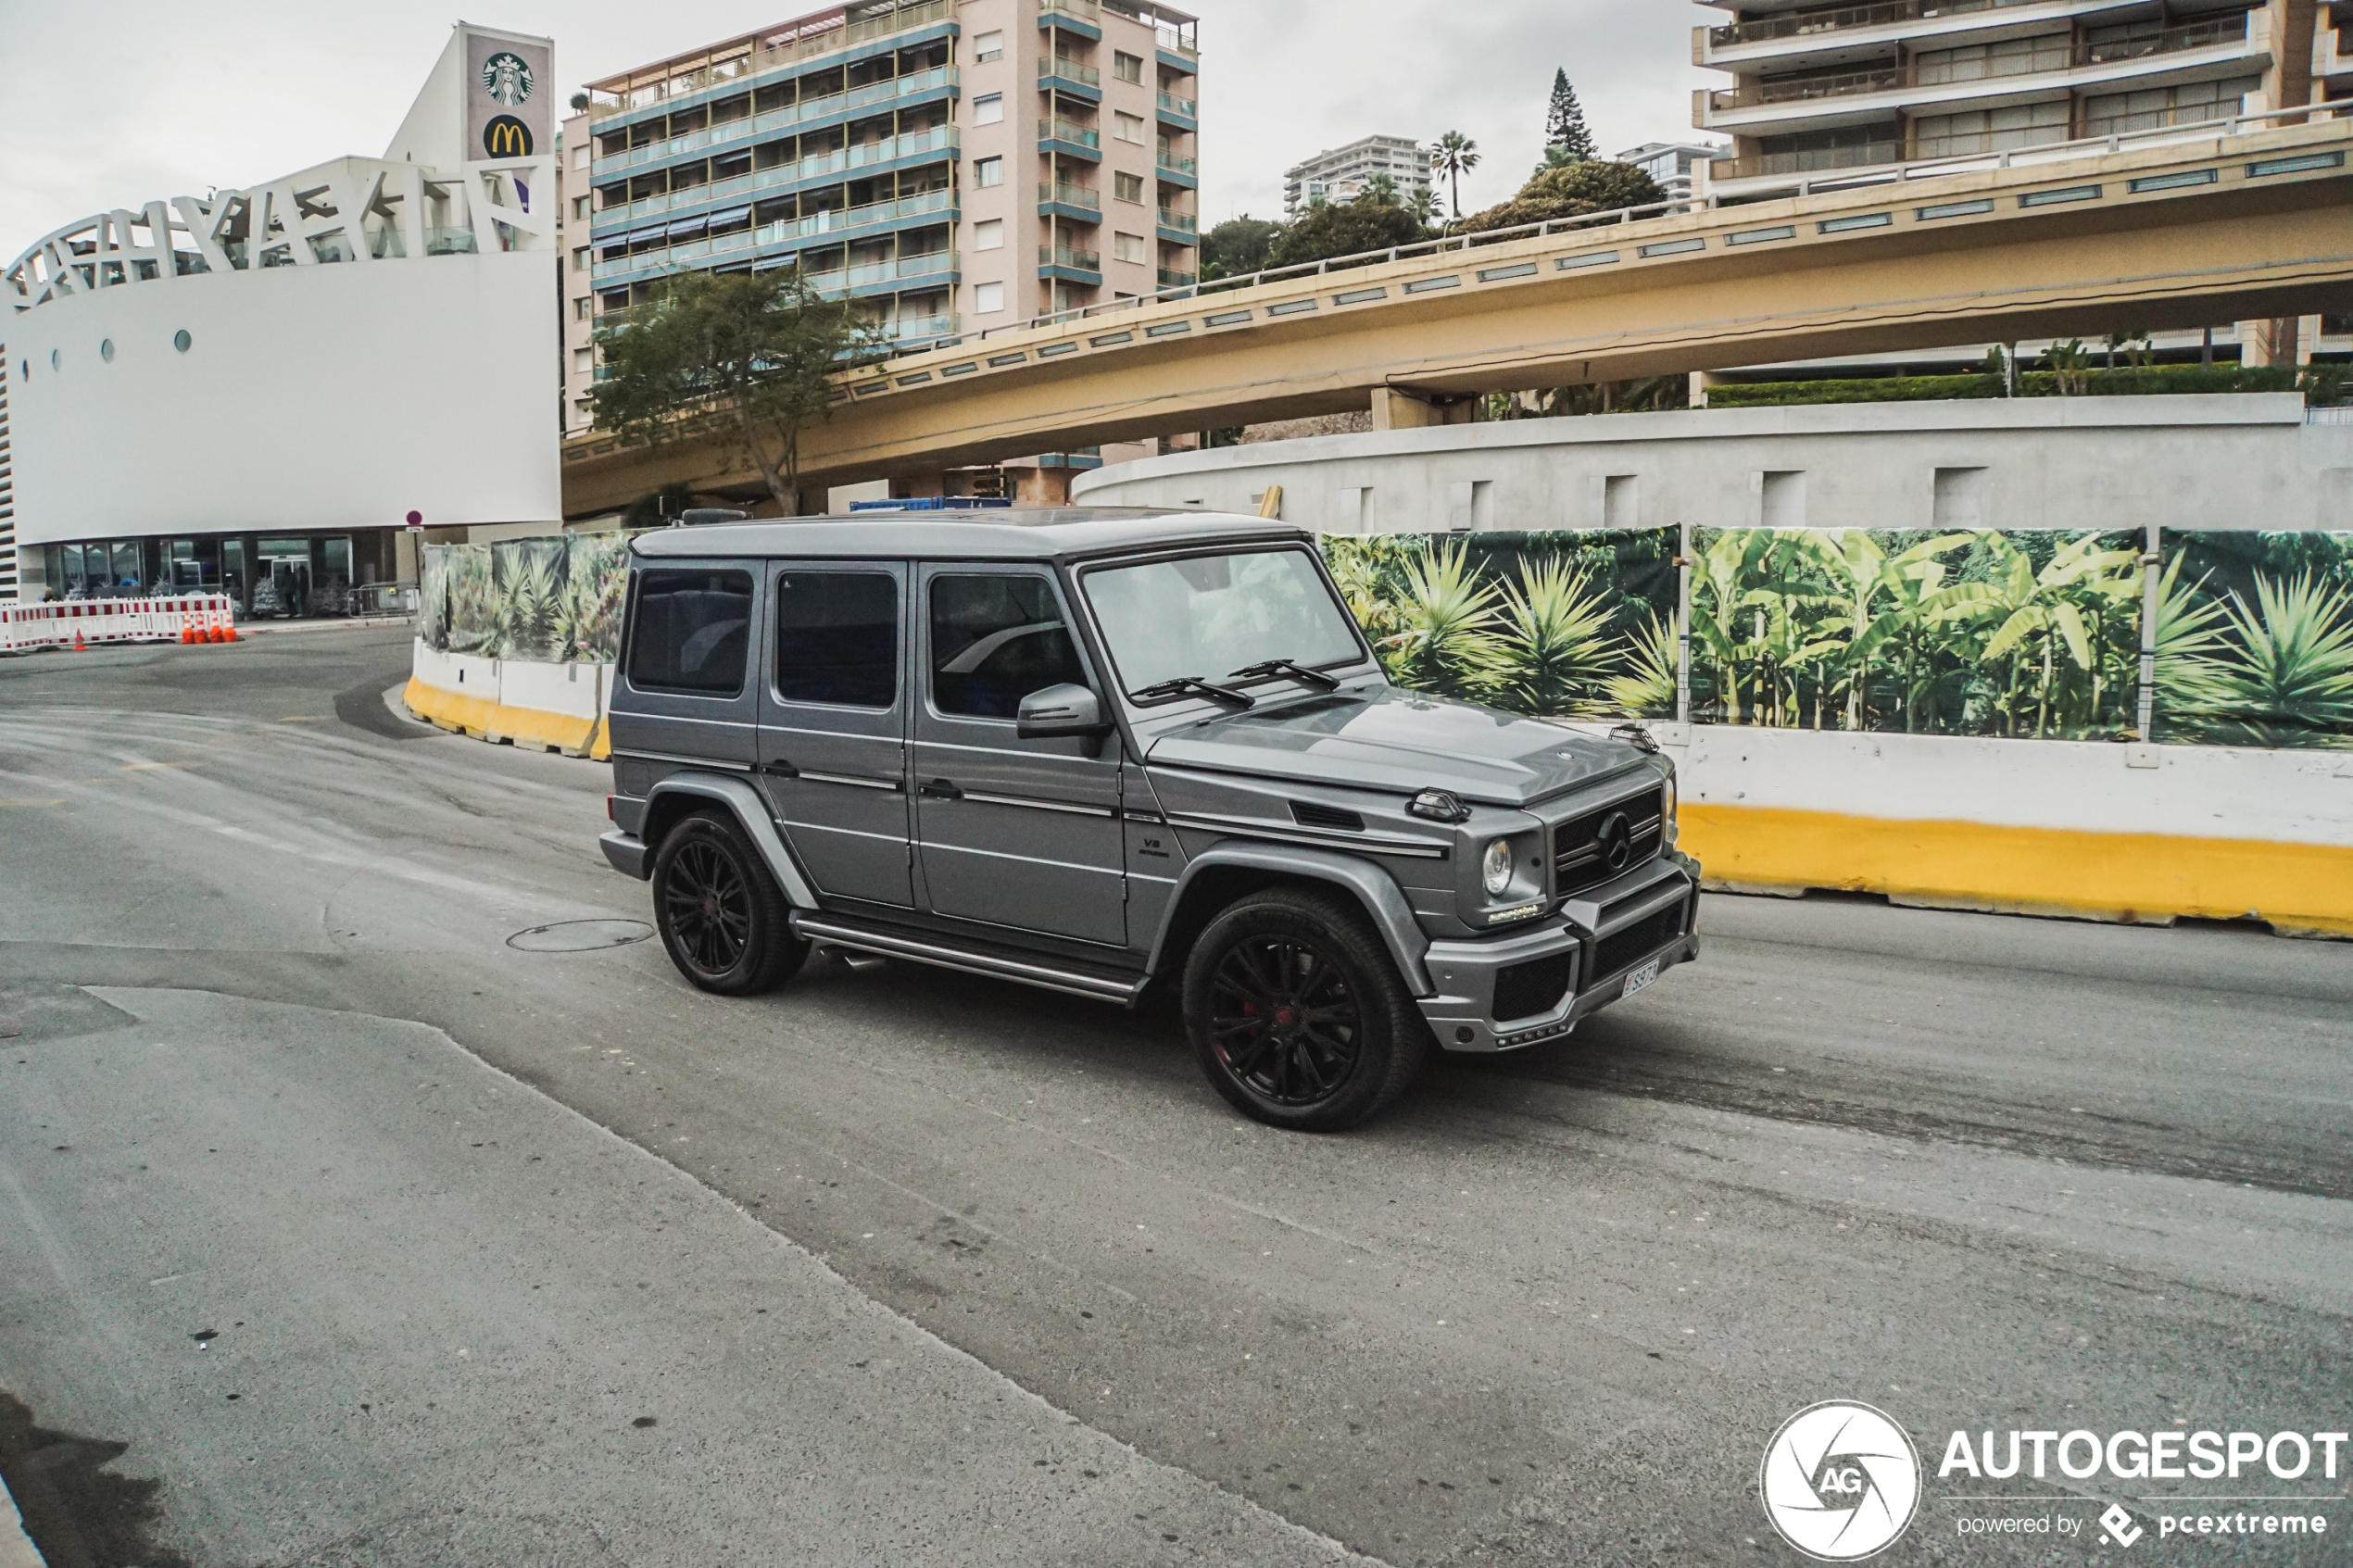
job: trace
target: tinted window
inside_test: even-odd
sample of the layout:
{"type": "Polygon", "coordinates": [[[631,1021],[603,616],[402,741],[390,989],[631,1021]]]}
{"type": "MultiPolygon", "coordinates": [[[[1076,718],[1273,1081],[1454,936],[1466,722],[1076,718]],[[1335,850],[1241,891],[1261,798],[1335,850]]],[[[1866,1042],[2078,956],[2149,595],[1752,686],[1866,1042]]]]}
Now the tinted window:
{"type": "Polygon", "coordinates": [[[790,702],[887,709],[895,702],[898,653],[898,583],[883,573],[805,570],[788,571],[777,581],[776,689],[781,699],[790,702]]]}
{"type": "Polygon", "coordinates": [[[742,571],[650,571],[640,576],[628,671],[632,684],[642,689],[676,691],[703,696],[737,696],[742,690],[747,663],[753,587],[749,574],[742,571]]]}
{"type": "Polygon", "coordinates": [[[932,699],[941,712],[953,715],[1009,720],[1016,717],[1020,699],[1033,691],[1059,684],[1085,684],[1086,677],[1050,581],[1034,575],[962,575],[934,579],[931,589],[932,699]]]}

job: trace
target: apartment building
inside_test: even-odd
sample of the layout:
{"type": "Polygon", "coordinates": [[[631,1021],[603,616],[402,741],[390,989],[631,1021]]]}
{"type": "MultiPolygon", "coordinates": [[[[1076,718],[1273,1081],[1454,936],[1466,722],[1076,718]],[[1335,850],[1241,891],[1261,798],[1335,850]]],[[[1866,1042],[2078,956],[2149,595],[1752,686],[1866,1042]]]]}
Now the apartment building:
{"type": "Polygon", "coordinates": [[[1687,200],[1693,194],[1696,167],[1720,156],[1727,150],[1719,144],[1690,143],[1648,143],[1615,154],[1613,161],[1636,165],[1651,175],[1669,200],[1687,200]]]}
{"type": "Polygon", "coordinates": [[[1430,192],[1432,180],[1430,151],[1409,138],[1371,134],[1335,149],[1326,150],[1285,170],[1284,208],[1285,221],[1295,221],[1318,201],[1341,206],[1359,196],[1373,175],[1385,173],[1392,180],[1402,202],[1411,203],[1416,194],[1430,192]]]}
{"type": "Polygon", "coordinates": [[[2297,0],[1906,0],[1827,6],[1809,0],[1713,0],[1730,19],[1694,30],[1694,63],[1731,74],[1732,85],[1695,94],[1694,125],[1733,138],[1731,156],[1712,164],[1711,188],[1724,197],[1786,188],[1793,177],[2018,149],[2301,106],[2330,95],[2333,75],[2353,93],[2353,59],[2341,64],[2329,4],[2297,0]]]}
{"type": "Polygon", "coordinates": [[[587,428],[598,320],[642,299],[662,277],[680,269],[759,271],[796,265],[820,289],[854,296],[890,338],[918,342],[1013,324],[1032,316],[1192,284],[1198,271],[1197,19],[1147,0],[864,0],[731,39],[589,84],[566,132],[565,429],[587,428]]]}

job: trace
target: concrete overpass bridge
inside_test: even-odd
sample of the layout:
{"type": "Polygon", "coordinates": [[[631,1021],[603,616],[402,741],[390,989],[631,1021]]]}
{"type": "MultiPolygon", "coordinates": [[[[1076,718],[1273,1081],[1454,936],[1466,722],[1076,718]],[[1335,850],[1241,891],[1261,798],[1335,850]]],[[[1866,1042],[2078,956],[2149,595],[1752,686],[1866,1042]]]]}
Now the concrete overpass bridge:
{"type": "MultiPolygon", "coordinates": [[[[1692,204],[1569,220],[1508,234],[1470,236],[1066,314],[908,351],[845,376],[831,420],[803,433],[803,477],[809,487],[911,475],[1110,441],[1368,408],[1380,428],[1444,422],[1451,405],[1473,395],[1966,342],[2154,330],[2339,310],[2353,302],[2353,121],[2304,109],[2312,124],[2235,121],[1906,169],[1900,178],[1855,175],[1778,200],[1728,206],[1692,204]]],[[[757,478],[714,446],[630,446],[594,433],[565,443],[564,508],[573,517],[616,508],[672,481],[711,493],[757,494],[757,478]]]]}

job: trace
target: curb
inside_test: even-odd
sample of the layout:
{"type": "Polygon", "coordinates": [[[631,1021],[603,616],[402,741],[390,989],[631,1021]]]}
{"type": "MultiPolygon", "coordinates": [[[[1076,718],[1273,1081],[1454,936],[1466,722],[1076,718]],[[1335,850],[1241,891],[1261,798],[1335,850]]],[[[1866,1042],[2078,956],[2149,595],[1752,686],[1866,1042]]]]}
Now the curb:
{"type": "Polygon", "coordinates": [[[4,1484],[0,1486],[0,1568],[45,1568],[44,1560],[24,1531],[19,1512],[4,1484]]]}
{"type": "Polygon", "coordinates": [[[444,731],[496,744],[599,761],[610,759],[610,741],[607,721],[514,707],[449,692],[410,677],[400,697],[411,716],[444,731]]]}

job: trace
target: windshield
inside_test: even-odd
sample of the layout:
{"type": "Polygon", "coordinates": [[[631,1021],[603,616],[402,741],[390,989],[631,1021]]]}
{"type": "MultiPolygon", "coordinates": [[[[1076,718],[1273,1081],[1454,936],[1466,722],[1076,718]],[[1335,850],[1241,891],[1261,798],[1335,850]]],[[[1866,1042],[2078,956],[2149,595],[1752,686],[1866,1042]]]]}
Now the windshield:
{"type": "Polygon", "coordinates": [[[1178,677],[1201,677],[1214,682],[1270,660],[1286,660],[1312,668],[1353,663],[1365,656],[1352,622],[1304,550],[1280,548],[1096,570],[1084,573],[1083,585],[1126,690],[1132,694],[1178,677]]]}

